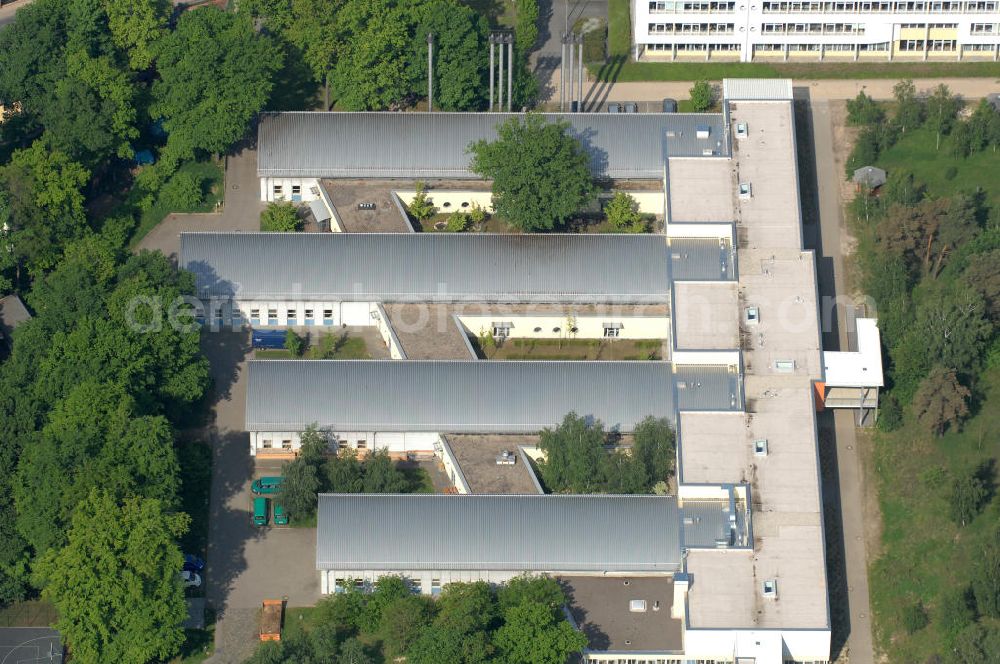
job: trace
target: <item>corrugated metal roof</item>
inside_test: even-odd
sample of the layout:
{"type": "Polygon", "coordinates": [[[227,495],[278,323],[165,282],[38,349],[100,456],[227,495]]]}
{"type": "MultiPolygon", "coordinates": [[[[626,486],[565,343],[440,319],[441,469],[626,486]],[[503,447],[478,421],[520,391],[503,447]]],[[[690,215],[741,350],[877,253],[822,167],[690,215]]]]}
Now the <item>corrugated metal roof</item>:
{"type": "Polygon", "coordinates": [[[678,409],[682,411],[730,411],[742,409],[741,381],[740,374],[724,366],[692,365],[677,366],[676,372],[678,409]]]}
{"type": "Polygon", "coordinates": [[[381,495],[325,494],[318,497],[316,569],[353,570],[492,570],[570,572],[670,572],[679,569],[681,558],[679,541],[680,525],[676,498],[667,496],[381,495]]]}
{"type": "Polygon", "coordinates": [[[741,78],[739,79],[723,79],[723,95],[725,100],[748,100],[757,101],[780,100],[793,100],[792,79],[763,79],[741,78]]]}
{"type": "Polygon", "coordinates": [[[250,431],[298,431],[313,423],[334,431],[425,431],[447,433],[534,433],[559,423],[569,411],[602,420],[606,428],[628,432],[646,416],[674,418],[672,366],[669,362],[497,361],[355,361],[266,360],[249,362],[245,428],[250,431]]]}
{"type": "Polygon", "coordinates": [[[733,281],[736,277],[731,242],[727,239],[705,238],[674,238],[670,240],[671,274],[674,281],[733,281]]]}
{"type": "MultiPolygon", "coordinates": [[[[262,177],[474,178],[480,177],[469,171],[469,144],[480,139],[495,140],[497,125],[518,113],[389,113],[289,112],[263,115],[258,127],[258,175],[262,177]]],[[[668,140],[670,156],[702,156],[706,149],[723,153],[729,150],[722,138],[722,114],[615,114],[599,113],[565,114],[541,114],[547,121],[566,120],[592,157],[592,169],[596,175],[618,179],[662,179],[664,140],[668,140]],[[713,129],[708,139],[697,139],[696,126],[708,125],[713,129]],[[674,136],[666,138],[668,129],[674,136]]]]}
{"type": "Polygon", "coordinates": [[[662,235],[517,234],[399,234],[181,233],[181,265],[195,274],[198,293],[205,298],[213,296],[267,299],[404,302],[442,302],[465,301],[512,303],[536,302],[557,303],[668,303],[668,249],[662,235]]]}

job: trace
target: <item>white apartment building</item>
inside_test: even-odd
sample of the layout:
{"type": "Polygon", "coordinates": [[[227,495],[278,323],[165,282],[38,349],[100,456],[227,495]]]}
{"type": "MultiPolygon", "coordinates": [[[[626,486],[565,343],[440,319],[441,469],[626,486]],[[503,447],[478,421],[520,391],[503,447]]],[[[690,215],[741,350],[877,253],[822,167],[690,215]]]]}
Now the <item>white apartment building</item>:
{"type": "Polygon", "coordinates": [[[839,61],[996,61],[1000,55],[1000,0],[632,0],[633,57],[640,61],[839,61]]]}

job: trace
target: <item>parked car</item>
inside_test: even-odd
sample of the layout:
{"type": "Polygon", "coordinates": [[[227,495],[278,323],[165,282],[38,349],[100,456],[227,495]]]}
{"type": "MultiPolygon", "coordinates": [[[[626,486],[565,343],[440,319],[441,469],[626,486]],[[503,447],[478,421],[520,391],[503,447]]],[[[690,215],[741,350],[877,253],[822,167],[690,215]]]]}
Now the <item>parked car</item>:
{"type": "Polygon", "coordinates": [[[269,502],[267,498],[260,497],[253,499],[253,510],[252,521],[254,526],[261,527],[266,526],[268,522],[268,504],[269,502]]]}
{"type": "Polygon", "coordinates": [[[618,113],[622,112],[620,103],[609,103],[607,109],[607,113],[618,113]]]}
{"type": "Polygon", "coordinates": [[[202,580],[201,576],[197,573],[192,571],[183,571],[180,573],[181,579],[185,588],[189,588],[193,587],[196,588],[201,586],[202,580]]]}
{"type": "Polygon", "coordinates": [[[275,526],[284,525],[288,525],[289,521],[289,518],[282,505],[275,502],[273,509],[273,522],[275,526]]]}
{"type": "Polygon", "coordinates": [[[265,476],[257,479],[252,483],[251,490],[253,494],[262,495],[279,493],[283,480],[282,476],[265,476]]]}
{"type": "Polygon", "coordinates": [[[203,570],[205,566],[205,562],[198,556],[191,554],[184,554],[184,560],[183,569],[184,571],[199,572],[203,570]]]}
{"type": "Polygon", "coordinates": [[[675,99],[669,98],[664,98],[662,102],[662,113],[676,113],[678,109],[678,103],[675,99]]]}
{"type": "Polygon", "coordinates": [[[626,113],[638,113],[638,107],[637,103],[633,102],[626,102],[623,107],[623,111],[626,113]]]}

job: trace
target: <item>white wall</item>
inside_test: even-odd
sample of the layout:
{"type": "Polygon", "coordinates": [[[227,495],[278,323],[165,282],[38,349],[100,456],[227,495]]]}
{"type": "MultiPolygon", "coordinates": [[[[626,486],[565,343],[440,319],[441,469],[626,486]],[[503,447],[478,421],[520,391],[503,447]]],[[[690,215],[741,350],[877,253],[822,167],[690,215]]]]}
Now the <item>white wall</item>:
{"type": "Polygon", "coordinates": [[[692,365],[703,365],[716,366],[721,365],[738,367],[740,362],[740,351],[736,350],[708,351],[695,351],[673,350],[672,360],[675,366],[692,365]]]}
{"type": "MultiPolygon", "coordinates": [[[[471,212],[476,204],[488,213],[493,213],[492,198],[492,192],[488,190],[484,191],[469,190],[429,189],[425,192],[427,197],[437,208],[439,213],[464,212],[471,212]]],[[[416,190],[402,190],[395,192],[404,204],[409,206],[416,195],[416,190]]]]}
{"type": "Polygon", "coordinates": [[[435,443],[435,453],[441,461],[446,474],[459,494],[468,494],[472,493],[471,489],[466,480],[458,462],[445,437],[440,435],[435,443]]]}
{"type": "Polygon", "coordinates": [[[369,302],[296,301],[286,300],[237,300],[236,304],[243,323],[262,328],[271,327],[284,327],[292,324],[300,326],[375,326],[377,321],[369,313],[377,308],[377,303],[369,302]],[[307,321],[306,310],[312,310],[313,314],[312,322],[307,321]],[[270,319],[268,315],[270,310],[274,310],[277,315],[275,319],[270,319]],[[256,309],[259,315],[255,323],[251,314],[256,309]],[[325,318],[323,313],[328,310],[331,314],[330,318],[325,318]],[[290,310],[294,313],[295,319],[289,318],[288,314],[290,310]]]}
{"type": "Polygon", "coordinates": [[[372,310],[374,313],[374,321],[384,342],[389,350],[391,359],[407,359],[405,352],[398,340],[394,331],[391,326],[391,323],[381,303],[373,303],[372,310]]]}
{"type": "Polygon", "coordinates": [[[481,330],[491,335],[493,322],[513,322],[509,338],[562,339],[568,338],[585,339],[600,339],[604,337],[604,322],[622,324],[618,339],[665,339],[669,337],[670,324],[668,316],[630,316],[612,313],[598,316],[575,316],[571,322],[565,315],[547,315],[515,316],[497,313],[489,315],[456,315],[459,321],[469,333],[478,336],[481,330]],[[569,331],[574,324],[578,331],[574,334],[569,331]]]}
{"type": "Polygon", "coordinates": [[[710,238],[715,238],[726,239],[732,241],[733,233],[733,223],[703,223],[693,222],[689,223],[673,222],[666,225],[666,235],[671,238],[695,238],[699,239],[710,238]]]}
{"type": "MultiPolygon", "coordinates": [[[[339,448],[342,441],[348,449],[359,450],[363,453],[377,449],[387,449],[391,456],[402,457],[409,455],[430,456],[435,454],[435,445],[440,435],[433,432],[334,432],[329,431],[325,434],[329,437],[331,451],[339,448]]],[[[249,432],[251,456],[266,456],[269,449],[282,454],[282,440],[291,440],[291,450],[296,453],[301,446],[301,432],[284,432],[249,432]],[[271,440],[271,448],[266,448],[264,443],[271,440]]]]}
{"type": "Polygon", "coordinates": [[[260,178],[260,188],[261,202],[271,202],[279,200],[297,202],[308,202],[319,198],[319,184],[316,178],[266,178],[260,178]],[[293,193],[293,186],[301,187],[297,198],[293,193]],[[274,191],[275,186],[281,186],[281,194],[274,191]]]}
{"type": "Polygon", "coordinates": [[[830,630],[825,630],[684,629],[684,653],[691,658],[732,661],[733,656],[753,658],[757,664],[782,664],[785,659],[800,661],[827,661],[830,656],[830,630]]]}

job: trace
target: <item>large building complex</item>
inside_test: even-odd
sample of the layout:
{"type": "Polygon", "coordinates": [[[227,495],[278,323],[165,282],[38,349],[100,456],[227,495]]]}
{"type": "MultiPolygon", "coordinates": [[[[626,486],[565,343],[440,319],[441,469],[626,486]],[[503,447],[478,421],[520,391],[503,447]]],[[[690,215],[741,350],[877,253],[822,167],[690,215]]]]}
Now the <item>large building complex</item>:
{"type": "Polygon", "coordinates": [[[915,1],[911,0],[788,0],[743,1],[725,0],[631,0],[635,59],[653,61],[833,61],[837,62],[997,60],[1000,55],[1000,0],[915,1]]]}
{"type": "MultiPolygon", "coordinates": [[[[619,182],[646,181],[647,204],[663,216],[664,232],[640,236],[371,234],[184,234],[180,263],[194,273],[207,323],[269,328],[341,326],[376,327],[392,360],[262,360],[249,362],[246,419],[253,456],[293,455],[307,426],[318,425],[336,448],[438,456],[459,494],[475,494],[460,468],[464,455],[482,445],[488,455],[523,443],[573,410],[625,438],[645,416],[666,417],[678,435],[675,496],[543,496],[538,481],[523,481],[517,495],[323,495],[319,500],[316,566],[324,594],[393,574],[409,578],[415,591],[434,594],[451,581],[501,582],[524,572],[558,576],[572,600],[567,612],[592,639],[584,657],[594,662],[824,662],[830,659],[830,625],[816,412],[826,406],[859,408],[871,403],[881,381],[875,321],[859,319],[856,347],[825,355],[821,345],[815,255],[803,248],[791,83],[787,81],[725,81],[723,112],[696,117],[655,114],[616,118],[607,114],[576,114],[571,130],[589,139],[596,172],[619,182]],[[500,339],[643,339],[662,346],[656,358],[633,361],[479,360],[471,342],[485,336],[500,339]],[[462,454],[453,453],[447,439],[462,440],[462,454]]],[[[272,115],[261,128],[261,192],[263,198],[316,186],[320,199],[344,178],[392,178],[401,192],[426,175],[468,180],[466,141],[489,134],[500,115],[411,114],[272,115]],[[441,136],[441,151],[420,152],[428,136],[441,136]],[[380,149],[360,151],[366,141],[380,149]]]]}

